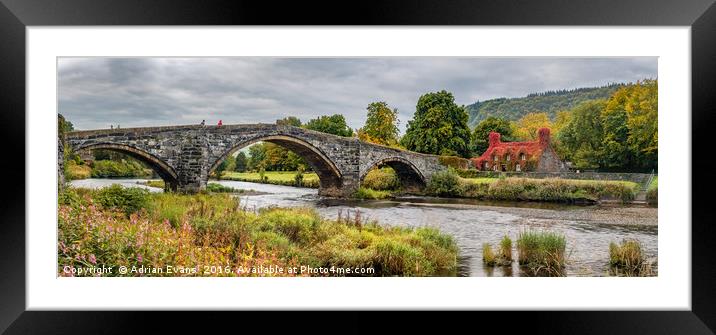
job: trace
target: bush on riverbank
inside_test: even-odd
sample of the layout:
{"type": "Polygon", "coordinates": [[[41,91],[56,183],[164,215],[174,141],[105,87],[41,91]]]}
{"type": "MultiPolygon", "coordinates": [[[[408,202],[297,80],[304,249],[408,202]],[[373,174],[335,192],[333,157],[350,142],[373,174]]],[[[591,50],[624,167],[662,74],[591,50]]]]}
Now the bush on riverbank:
{"type": "Polygon", "coordinates": [[[426,189],[426,193],[430,195],[474,198],[488,200],[525,201],[573,202],[594,202],[600,199],[613,198],[626,202],[632,201],[635,197],[638,185],[634,183],[553,179],[499,178],[489,182],[475,182],[471,180],[460,178],[457,172],[453,169],[448,169],[434,174],[426,189]]]}
{"type": "Polygon", "coordinates": [[[557,233],[549,232],[522,231],[519,235],[517,241],[518,259],[520,264],[526,267],[532,275],[560,276],[564,275],[566,241],[565,236],[557,233]]]}
{"type": "Polygon", "coordinates": [[[137,178],[152,177],[152,170],[144,167],[140,162],[133,160],[123,160],[119,161],[107,160],[97,160],[92,163],[91,177],[96,178],[137,178]]]}
{"type": "Polygon", "coordinates": [[[388,167],[378,169],[374,169],[368,172],[364,178],[361,186],[371,189],[379,191],[387,191],[398,190],[401,185],[400,181],[396,173],[392,168],[388,167]]]}
{"type": "Polygon", "coordinates": [[[425,190],[426,193],[430,195],[441,196],[452,196],[459,197],[464,195],[463,184],[456,172],[456,170],[450,167],[451,168],[434,173],[425,190]]]}
{"type": "MultiPolygon", "coordinates": [[[[157,273],[151,274],[127,273],[132,276],[249,276],[270,275],[283,276],[306,275],[285,272],[290,267],[310,266],[314,268],[349,267],[373,268],[376,273],[346,274],[339,271],[309,275],[334,276],[350,275],[409,276],[455,275],[457,263],[457,246],[451,237],[431,228],[419,228],[415,229],[379,226],[374,222],[363,222],[360,217],[345,221],[322,219],[313,208],[273,208],[261,210],[257,213],[241,209],[237,198],[224,194],[181,195],[170,193],[145,194],[149,201],[127,215],[122,210],[129,207],[100,205],[100,200],[107,191],[69,189],[67,194],[61,193],[58,214],[58,273],[63,276],[63,266],[109,266],[143,267],[186,269],[183,273],[157,273]],[[240,265],[249,270],[253,267],[283,267],[285,273],[240,273],[236,271],[240,265]],[[212,273],[204,273],[203,265],[214,266],[212,273]]],[[[116,198],[139,190],[125,189],[116,198]]]]}

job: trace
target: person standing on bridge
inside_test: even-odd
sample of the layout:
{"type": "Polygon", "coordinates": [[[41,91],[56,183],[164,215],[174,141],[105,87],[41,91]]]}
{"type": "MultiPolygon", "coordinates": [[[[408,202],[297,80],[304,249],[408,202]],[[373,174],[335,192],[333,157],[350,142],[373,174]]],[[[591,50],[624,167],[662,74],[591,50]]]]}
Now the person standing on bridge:
{"type": "Polygon", "coordinates": [[[218,122],[218,126],[222,126],[223,125],[222,120],[219,120],[218,122]]]}
{"type": "Polygon", "coordinates": [[[202,126],[206,125],[205,124],[205,120],[202,120],[201,125],[202,126]]]}

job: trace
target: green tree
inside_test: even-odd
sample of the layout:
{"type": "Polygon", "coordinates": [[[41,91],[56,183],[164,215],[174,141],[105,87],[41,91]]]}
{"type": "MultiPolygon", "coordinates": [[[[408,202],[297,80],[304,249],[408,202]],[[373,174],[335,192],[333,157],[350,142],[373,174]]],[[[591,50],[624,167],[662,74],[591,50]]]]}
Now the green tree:
{"type": "Polygon", "coordinates": [[[363,128],[358,130],[358,135],[360,139],[369,142],[385,145],[396,145],[398,141],[398,114],[397,109],[390,109],[386,102],[374,102],[368,105],[366,122],[363,128]]]}
{"type": "Polygon", "coordinates": [[[514,140],[510,123],[508,120],[495,117],[489,117],[481,121],[475,129],[472,135],[472,149],[474,154],[479,155],[485,152],[489,145],[489,132],[496,132],[501,134],[501,140],[506,141],[512,141],[514,140]]]}
{"type": "Polygon", "coordinates": [[[235,167],[234,171],[241,172],[245,172],[247,169],[247,159],[246,154],[242,151],[238,151],[240,152],[236,155],[235,162],[235,167]]]}
{"type": "Polygon", "coordinates": [[[266,150],[263,143],[258,143],[249,147],[249,157],[247,167],[248,170],[253,171],[257,171],[265,168],[266,154],[266,150]]]}
{"type": "Polygon", "coordinates": [[[406,133],[401,140],[401,144],[407,149],[423,153],[469,157],[470,151],[470,131],[467,125],[468,116],[463,106],[456,105],[452,94],[444,90],[443,91],[425,94],[419,98],[413,119],[408,122],[406,133]]]}
{"type": "Polygon", "coordinates": [[[632,165],[632,152],[627,143],[629,138],[628,117],[626,110],[626,104],[629,98],[629,89],[623,88],[614,93],[610,98],[600,116],[603,130],[601,165],[602,167],[614,169],[632,165]]]}
{"type": "Polygon", "coordinates": [[[303,126],[307,129],[322,132],[340,136],[349,137],[353,137],[353,131],[347,124],[343,115],[339,114],[335,114],[330,116],[321,116],[315,119],[312,119],[303,126]]]}
{"type": "Polygon", "coordinates": [[[602,151],[603,135],[603,129],[600,116],[606,105],[606,100],[592,100],[580,104],[573,110],[571,120],[559,133],[558,137],[564,149],[565,157],[561,157],[567,160],[571,160],[575,167],[581,169],[592,169],[600,167],[600,156],[602,151]]]}

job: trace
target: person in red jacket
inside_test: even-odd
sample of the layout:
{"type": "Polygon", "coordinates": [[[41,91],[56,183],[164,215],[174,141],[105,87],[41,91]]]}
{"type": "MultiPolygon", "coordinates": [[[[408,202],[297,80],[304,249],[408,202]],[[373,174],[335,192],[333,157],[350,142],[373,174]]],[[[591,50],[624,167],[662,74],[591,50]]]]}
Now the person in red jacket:
{"type": "Polygon", "coordinates": [[[223,125],[222,120],[219,120],[218,122],[218,126],[222,126],[223,125]]]}

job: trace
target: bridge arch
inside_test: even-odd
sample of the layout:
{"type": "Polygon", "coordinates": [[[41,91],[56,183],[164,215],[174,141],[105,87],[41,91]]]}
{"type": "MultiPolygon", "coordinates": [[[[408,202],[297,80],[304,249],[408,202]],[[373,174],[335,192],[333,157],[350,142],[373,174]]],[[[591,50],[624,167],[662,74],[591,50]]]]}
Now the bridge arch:
{"type": "Polygon", "coordinates": [[[109,150],[119,152],[125,154],[142,162],[149,166],[153,170],[165,181],[166,189],[172,190],[176,190],[178,185],[178,175],[175,170],[161,159],[151,154],[146,151],[133,146],[123,144],[111,143],[94,143],[86,145],[75,146],[71,149],[75,151],[90,150],[109,150]]]}
{"type": "Polygon", "coordinates": [[[232,144],[229,150],[227,150],[216,159],[214,159],[208,172],[210,176],[214,171],[228,156],[245,147],[257,142],[267,142],[279,145],[293,152],[304,159],[319,176],[320,192],[328,192],[340,189],[343,184],[343,177],[341,172],[336,165],[327,155],[314,145],[307,141],[297,137],[288,135],[269,135],[265,136],[259,136],[232,144]]]}
{"type": "Polygon", "coordinates": [[[361,184],[369,171],[381,166],[388,166],[395,170],[404,190],[410,192],[414,192],[423,189],[426,185],[426,180],[427,180],[423,174],[413,163],[406,159],[401,157],[388,157],[377,161],[370,165],[360,177],[360,182],[361,184]]]}

